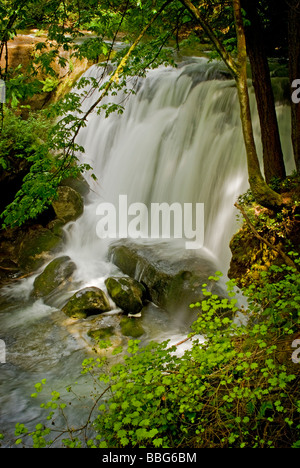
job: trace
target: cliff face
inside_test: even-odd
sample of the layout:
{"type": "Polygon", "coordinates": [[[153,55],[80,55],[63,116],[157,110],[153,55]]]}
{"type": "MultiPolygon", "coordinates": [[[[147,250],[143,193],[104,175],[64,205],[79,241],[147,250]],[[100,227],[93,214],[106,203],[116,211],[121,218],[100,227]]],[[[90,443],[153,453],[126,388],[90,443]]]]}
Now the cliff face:
{"type": "MultiPolygon", "coordinates": [[[[25,70],[29,63],[36,44],[42,41],[44,42],[44,39],[36,37],[32,34],[28,35],[19,34],[14,39],[8,42],[8,68],[15,68],[21,64],[24,70],[25,70]]],[[[3,56],[0,61],[0,65],[2,69],[5,69],[6,63],[5,57],[3,56]]]]}
{"type": "MultiPolygon", "coordinates": [[[[53,90],[41,92],[37,94],[25,104],[29,104],[32,110],[40,110],[50,101],[55,99],[71,89],[76,80],[90,67],[91,63],[88,59],[79,60],[72,57],[72,51],[65,51],[59,48],[59,56],[65,60],[65,65],[64,67],[57,57],[52,63],[52,67],[56,75],[57,83],[53,90]]],[[[47,41],[46,35],[37,35],[37,31],[33,31],[29,34],[19,34],[12,40],[8,42],[7,47],[8,52],[7,63],[4,53],[0,61],[0,66],[3,71],[7,68],[11,71],[21,66],[21,72],[28,76],[30,72],[28,70],[33,59],[43,52],[38,50],[40,43],[45,44],[48,51],[52,48],[56,47],[56,43],[47,41]]],[[[36,78],[42,81],[47,80],[47,75],[40,71],[40,66],[36,66],[36,78]]]]}

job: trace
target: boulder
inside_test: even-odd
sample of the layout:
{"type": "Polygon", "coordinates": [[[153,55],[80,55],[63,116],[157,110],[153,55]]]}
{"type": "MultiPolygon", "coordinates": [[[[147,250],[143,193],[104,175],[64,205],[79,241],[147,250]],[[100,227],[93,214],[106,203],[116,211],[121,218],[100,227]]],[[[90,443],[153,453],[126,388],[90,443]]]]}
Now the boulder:
{"type": "Polygon", "coordinates": [[[136,314],[140,312],[143,307],[145,295],[146,291],[144,286],[134,279],[129,277],[110,277],[106,279],[105,283],[108,293],[112,299],[115,303],[117,307],[121,308],[125,313],[132,314],[136,314]]]}
{"type": "Polygon", "coordinates": [[[145,286],[149,299],[158,306],[171,311],[188,307],[190,303],[199,301],[202,297],[202,287],[204,283],[213,291],[217,294],[223,294],[220,287],[214,281],[208,281],[208,277],[215,274],[217,269],[211,259],[202,251],[191,251],[183,249],[170,250],[167,245],[162,244],[151,244],[141,245],[128,240],[121,240],[111,245],[109,251],[109,259],[125,274],[138,281],[145,286]]]}
{"type": "Polygon", "coordinates": [[[100,314],[111,310],[110,304],[108,299],[105,293],[101,289],[94,287],[88,287],[90,288],[85,288],[79,291],[72,296],[62,310],[67,316],[74,318],[87,318],[88,316],[100,314]]]}
{"type": "Polygon", "coordinates": [[[59,290],[66,286],[72,275],[76,269],[76,264],[67,256],[62,256],[64,257],[59,257],[53,260],[35,280],[34,283],[34,289],[32,295],[37,298],[44,298],[47,302],[47,297],[59,289],[59,290]]]}
{"type": "Polygon", "coordinates": [[[88,183],[81,174],[79,176],[75,178],[71,177],[67,178],[62,181],[60,185],[65,187],[66,186],[70,187],[77,192],[84,198],[88,195],[90,191],[90,187],[88,183]]]}
{"type": "Polygon", "coordinates": [[[122,334],[125,336],[133,338],[138,338],[144,334],[145,334],[145,331],[141,323],[140,319],[133,318],[127,317],[126,316],[121,319],[120,324],[122,334]]]}
{"type": "Polygon", "coordinates": [[[62,237],[53,233],[50,229],[45,228],[39,225],[37,225],[29,229],[20,244],[17,263],[21,269],[26,272],[32,272],[37,270],[53,256],[59,249],[62,243],[62,237]]]}
{"type": "Polygon", "coordinates": [[[68,186],[60,186],[58,189],[58,194],[57,199],[52,202],[53,208],[57,217],[62,220],[66,223],[72,221],[74,221],[82,215],[84,208],[84,204],[82,196],[76,191],[72,188],[68,186]]]}

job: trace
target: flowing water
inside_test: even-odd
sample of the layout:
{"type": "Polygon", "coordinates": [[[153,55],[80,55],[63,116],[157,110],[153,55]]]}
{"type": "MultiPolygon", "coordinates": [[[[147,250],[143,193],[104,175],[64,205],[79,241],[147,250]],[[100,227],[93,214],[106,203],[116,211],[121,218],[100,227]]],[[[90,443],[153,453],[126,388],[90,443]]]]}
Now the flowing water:
{"type": "MultiPolygon", "coordinates": [[[[230,259],[229,240],[238,228],[234,204],[238,196],[248,190],[246,160],[241,128],[238,100],[234,83],[224,72],[222,65],[198,58],[180,64],[177,68],[164,67],[149,72],[146,78],[135,80],[137,94],[132,96],[110,97],[109,101],[124,102],[125,110],[122,116],[115,112],[107,118],[102,114],[95,113],[89,116],[87,126],[81,130],[77,142],[85,148],[85,154],[78,157],[92,166],[98,181],[93,180],[88,172],[85,176],[92,189],[86,200],[84,213],[81,218],[66,227],[66,239],[62,254],[69,255],[77,265],[76,280],[77,289],[89,285],[103,287],[105,278],[116,272],[116,268],[107,260],[106,255],[109,242],[96,235],[98,205],[107,201],[117,206],[120,195],[126,195],[129,203],[142,203],[148,207],[154,203],[203,203],[205,211],[204,224],[204,245],[202,251],[213,259],[217,269],[227,273],[230,259]]],[[[3,294],[14,298],[13,303],[5,310],[0,312],[1,334],[6,349],[5,364],[0,364],[0,432],[19,422],[35,424],[42,414],[39,405],[30,398],[35,383],[46,377],[52,389],[61,389],[76,380],[81,361],[89,354],[79,328],[69,323],[59,309],[67,296],[62,295],[59,302],[50,308],[41,301],[32,301],[29,297],[34,280],[33,276],[4,291],[3,294]]],[[[282,140],[289,172],[293,169],[289,133],[289,108],[278,104],[278,113],[282,135],[282,140]]],[[[155,330],[169,330],[169,339],[178,340],[182,330],[172,330],[165,314],[150,308],[148,321],[155,336],[155,330]]],[[[183,247],[181,243],[169,241],[165,248],[172,259],[183,247]]],[[[76,422],[86,413],[82,399],[73,412],[76,422]]],[[[80,396],[88,396],[88,389],[79,377],[76,390],[80,396]]],[[[259,138],[258,121],[252,91],[251,92],[255,131],[259,138]]],[[[99,77],[103,70],[94,65],[86,75],[99,77]]],[[[87,107],[98,97],[94,91],[83,105],[87,107]]]]}

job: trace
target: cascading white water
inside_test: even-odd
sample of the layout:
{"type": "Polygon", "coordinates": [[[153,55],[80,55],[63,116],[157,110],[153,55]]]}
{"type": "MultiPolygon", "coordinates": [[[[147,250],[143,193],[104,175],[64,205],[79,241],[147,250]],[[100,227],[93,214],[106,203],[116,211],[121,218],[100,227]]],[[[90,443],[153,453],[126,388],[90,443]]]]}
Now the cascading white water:
{"type": "MultiPolygon", "coordinates": [[[[138,81],[138,94],[129,98],[123,115],[112,114],[106,119],[103,110],[100,116],[95,113],[88,117],[88,126],[81,130],[77,142],[85,148],[85,154],[79,158],[91,165],[98,179],[97,183],[87,176],[93,191],[88,201],[84,215],[71,227],[66,252],[78,265],[79,279],[87,280],[100,273],[99,267],[107,246],[96,236],[97,207],[100,202],[110,202],[117,206],[119,195],[127,195],[129,203],[142,203],[149,206],[153,203],[203,203],[205,210],[205,229],[204,248],[212,254],[219,269],[226,273],[230,259],[229,240],[238,227],[234,205],[238,196],[248,189],[246,158],[240,120],[239,105],[234,81],[223,77],[224,70],[220,63],[210,63],[204,58],[197,58],[177,68],[162,68],[150,71],[147,77],[138,81]]],[[[254,100],[252,95],[254,127],[259,138],[259,126],[254,100]]],[[[289,119],[288,110],[283,106],[278,109],[279,117],[284,122],[289,119]]],[[[94,65],[88,72],[87,76],[99,77],[103,70],[94,65]]],[[[97,97],[93,94],[83,103],[86,110],[97,97]]],[[[102,104],[108,101],[122,102],[123,96],[117,98],[109,96],[102,104]]],[[[285,149],[286,153],[291,155],[291,150],[285,149]]]]}
{"type": "MultiPolygon", "coordinates": [[[[106,259],[108,243],[96,235],[97,207],[101,202],[111,202],[117,206],[119,195],[127,195],[129,204],[136,202],[143,203],[148,206],[152,203],[203,203],[205,210],[205,230],[204,249],[214,258],[217,268],[226,273],[230,259],[229,240],[238,227],[234,205],[238,196],[248,189],[246,161],[237,95],[233,81],[224,76],[224,68],[218,63],[209,63],[205,58],[191,60],[175,68],[162,68],[150,71],[146,78],[140,79],[137,84],[138,92],[127,99],[124,115],[112,114],[106,119],[103,113],[90,115],[86,127],[80,131],[77,142],[85,148],[85,154],[78,156],[82,161],[91,165],[98,179],[94,182],[89,173],[85,175],[92,190],[87,198],[84,213],[81,218],[67,226],[67,238],[62,253],[69,255],[78,267],[76,280],[81,287],[85,285],[102,286],[113,267],[106,259]]],[[[7,363],[1,375],[0,416],[5,425],[25,419],[33,421],[40,416],[24,398],[24,393],[29,395],[33,389],[29,387],[45,376],[64,383],[71,369],[75,368],[82,357],[80,345],[63,329],[61,312],[39,302],[13,306],[0,314],[2,336],[7,336],[7,363]]],[[[289,109],[281,104],[277,109],[282,133],[282,141],[287,160],[288,173],[293,169],[289,132],[289,109]]],[[[21,301],[32,289],[33,277],[18,285],[12,292],[17,301],[21,301]]],[[[259,143],[258,119],[252,94],[252,102],[255,132],[259,143]]],[[[87,76],[100,76],[102,70],[95,66],[88,71],[87,76]]],[[[86,109],[97,97],[95,92],[82,104],[86,109]]],[[[121,102],[125,96],[109,97],[105,101],[121,102]]],[[[176,255],[176,250],[170,241],[170,255],[176,255]]]]}
{"type": "MultiPolygon", "coordinates": [[[[119,195],[127,195],[129,204],[137,202],[148,206],[152,203],[203,203],[205,210],[205,247],[215,258],[221,269],[227,269],[230,257],[229,240],[237,227],[233,205],[239,195],[248,189],[246,160],[239,116],[239,106],[235,87],[231,80],[220,80],[221,73],[216,64],[208,64],[206,59],[199,59],[177,69],[163,68],[149,72],[147,78],[140,80],[138,94],[129,98],[123,115],[113,114],[107,118],[103,115],[92,114],[89,118],[87,127],[81,131],[77,142],[86,149],[82,161],[90,163],[98,179],[97,184],[88,179],[93,191],[88,201],[84,215],[70,229],[66,253],[75,260],[81,273],[87,270],[89,275],[97,274],[103,244],[96,235],[97,207],[100,202],[107,201],[117,205],[119,195]]],[[[95,65],[88,73],[96,75],[102,72],[95,65]]],[[[93,94],[83,105],[88,106],[96,98],[93,94]]]]}

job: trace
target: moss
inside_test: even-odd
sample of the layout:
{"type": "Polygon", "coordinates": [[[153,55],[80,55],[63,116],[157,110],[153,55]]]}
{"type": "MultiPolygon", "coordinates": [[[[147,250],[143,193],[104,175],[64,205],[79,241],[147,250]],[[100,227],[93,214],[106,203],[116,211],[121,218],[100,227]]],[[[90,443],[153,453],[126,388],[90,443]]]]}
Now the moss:
{"type": "Polygon", "coordinates": [[[124,336],[129,336],[133,338],[137,338],[143,335],[145,332],[139,319],[135,318],[124,317],[120,322],[121,331],[124,336]]]}
{"type": "Polygon", "coordinates": [[[96,341],[101,340],[107,339],[113,335],[115,330],[114,327],[107,327],[103,328],[94,330],[90,330],[87,334],[89,337],[96,341]]]}
{"type": "Polygon", "coordinates": [[[133,314],[137,314],[143,307],[143,300],[145,293],[145,288],[137,281],[131,278],[123,277],[109,277],[105,282],[108,292],[110,296],[117,306],[121,308],[124,312],[133,314]]]}
{"type": "Polygon", "coordinates": [[[34,271],[41,267],[49,256],[49,254],[52,254],[56,252],[61,244],[62,240],[61,236],[58,236],[48,229],[40,227],[37,227],[30,230],[21,244],[19,254],[19,264],[22,270],[27,271],[34,271]]]}
{"type": "Polygon", "coordinates": [[[70,187],[66,186],[62,186],[58,188],[58,196],[56,200],[52,203],[55,213],[57,217],[65,222],[74,221],[82,215],[84,209],[84,205],[82,197],[79,193],[70,187]]]}
{"type": "Polygon", "coordinates": [[[102,290],[97,288],[91,287],[79,291],[71,297],[67,304],[63,307],[62,311],[69,317],[81,319],[82,318],[86,318],[91,315],[96,315],[111,310],[109,302],[105,294],[102,290]]]}
{"type": "Polygon", "coordinates": [[[36,297],[45,297],[47,296],[68,280],[76,269],[75,263],[71,261],[69,257],[65,256],[57,258],[50,263],[41,274],[35,279],[33,295],[36,297]]]}

